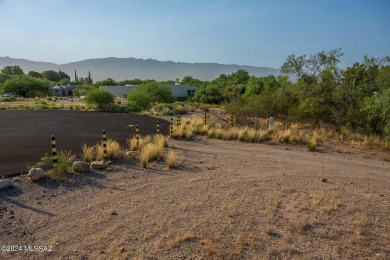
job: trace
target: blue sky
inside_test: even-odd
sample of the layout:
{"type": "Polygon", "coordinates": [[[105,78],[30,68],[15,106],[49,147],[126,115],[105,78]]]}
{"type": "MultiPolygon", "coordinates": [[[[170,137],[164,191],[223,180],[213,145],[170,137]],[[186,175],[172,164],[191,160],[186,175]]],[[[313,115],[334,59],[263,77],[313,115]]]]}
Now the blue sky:
{"type": "Polygon", "coordinates": [[[261,66],[279,68],[289,53],[300,55],[341,47],[344,53],[341,64],[342,67],[349,66],[356,62],[362,61],[364,55],[379,57],[390,55],[390,0],[384,0],[249,0],[118,0],[0,0],[0,55],[55,63],[59,64],[92,58],[115,57],[132,57],[145,59],[170,60],[177,62],[213,62],[218,63],[261,66]]]}

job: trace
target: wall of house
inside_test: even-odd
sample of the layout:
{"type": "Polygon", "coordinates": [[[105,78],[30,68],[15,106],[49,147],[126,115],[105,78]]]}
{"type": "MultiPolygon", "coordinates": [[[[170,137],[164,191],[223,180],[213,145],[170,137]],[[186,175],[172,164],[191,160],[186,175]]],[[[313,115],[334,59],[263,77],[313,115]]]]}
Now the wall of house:
{"type": "Polygon", "coordinates": [[[195,91],[199,88],[195,87],[191,87],[183,85],[171,85],[170,87],[172,95],[175,99],[181,98],[185,98],[184,99],[188,97],[188,94],[189,90],[195,91]]]}
{"type": "Polygon", "coordinates": [[[99,87],[102,89],[106,89],[107,90],[116,97],[123,98],[125,98],[128,93],[136,86],[134,85],[130,85],[132,86],[103,86],[99,87]]]}

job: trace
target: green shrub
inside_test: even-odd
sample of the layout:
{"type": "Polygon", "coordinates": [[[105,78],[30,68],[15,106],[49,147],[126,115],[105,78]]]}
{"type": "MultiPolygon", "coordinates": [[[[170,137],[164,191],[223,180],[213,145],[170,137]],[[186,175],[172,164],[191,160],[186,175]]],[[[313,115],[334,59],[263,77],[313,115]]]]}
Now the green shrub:
{"type": "Polygon", "coordinates": [[[173,98],[170,90],[168,86],[158,85],[157,81],[141,84],[136,86],[127,96],[128,105],[131,111],[139,112],[151,109],[152,105],[157,102],[162,103],[168,103],[173,102],[173,98]]]}
{"type": "Polygon", "coordinates": [[[94,89],[96,90],[92,90],[85,96],[84,101],[89,105],[94,105],[98,111],[110,111],[113,109],[114,101],[114,97],[109,91],[102,89],[94,89]]]}
{"type": "Polygon", "coordinates": [[[68,151],[60,151],[57,155],[57,165],[52,167],[53,162],[52,157],[47,154],[47,153],[43,156],[41,157],[40,161],[36,164],[30,167],[28,167],[29,169],[34,168],[40,168],[48,170],[46,175],[54,180],[58,181],[62,181],[66,179],[67,178],[67,174],[70,170],[72,166],[72,162],[71,164],[70,159],[72,157],[71,153],[68,151]]]}
{"type": "Polygon", "coordinates": [[[1,99],[0,97],[0,101],[3,102],[12,102],[18,100],[14,97],[2,97],[1,99]]]}

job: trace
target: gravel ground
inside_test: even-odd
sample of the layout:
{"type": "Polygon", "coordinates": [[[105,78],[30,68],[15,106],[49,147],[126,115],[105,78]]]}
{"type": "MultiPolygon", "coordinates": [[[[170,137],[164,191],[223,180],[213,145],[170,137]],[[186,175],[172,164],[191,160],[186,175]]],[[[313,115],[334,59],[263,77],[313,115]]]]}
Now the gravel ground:
{"type": "Polygon", "coordinates": [[[328,152],[307,152],[303,148],[292,146],[253,144],[202,139],[191,142],[172,140],[168,144],[182,156],[180,166],[173,170],[167,170],[162,162],[154,163],[143,169],[131,161],[114,165],[104,171],[85,174],[70,174],[68,181],[59,184],[47,179],[32,184],[21,176],[14,187],[0,192],[0,252],[0,259],[134,259],[238,259],[284,259],[288,258],[345,259],[390,259],[390,162],[364,158],[357,155],[328,152]]]}

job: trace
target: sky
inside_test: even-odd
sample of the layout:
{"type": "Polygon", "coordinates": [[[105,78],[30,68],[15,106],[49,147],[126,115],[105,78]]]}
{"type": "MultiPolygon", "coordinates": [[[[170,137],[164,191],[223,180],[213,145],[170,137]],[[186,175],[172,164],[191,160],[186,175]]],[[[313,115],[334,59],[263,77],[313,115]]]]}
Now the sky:
{"type": "Polygon", "coordinates": [[[390,54],[390,0],[190,0],[17,0],[0,0],[0,57],[6,56],[61,64],[93,58],[102,58],[109,57],[151,59],[163,61],[171,60],[176,62],[232,64],[279,68],[289,54],[304,55],[341,47],[344,55],[339,66],[345,67],[362,61],[364,56],[382,57],[390,54]]]}

